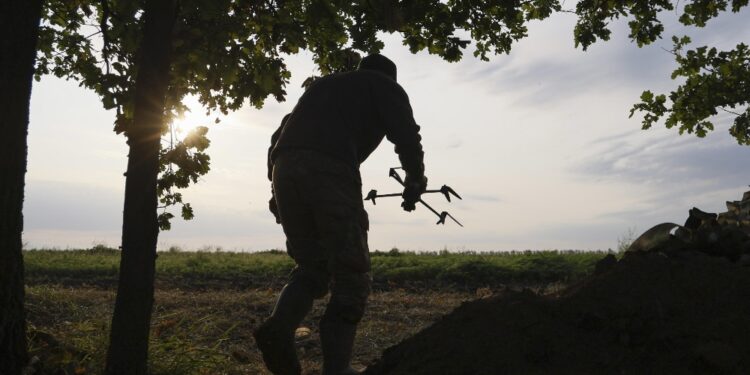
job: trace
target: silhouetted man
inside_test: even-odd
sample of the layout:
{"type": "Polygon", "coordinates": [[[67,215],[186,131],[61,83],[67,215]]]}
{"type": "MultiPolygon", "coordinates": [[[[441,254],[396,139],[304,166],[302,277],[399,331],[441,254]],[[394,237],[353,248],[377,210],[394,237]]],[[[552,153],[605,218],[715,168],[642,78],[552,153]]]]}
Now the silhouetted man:
{"type": "Polygon", "coordinates": [[[273,136],[269,157],[269,175],[273,187],[270,208],[282,226],[287,238],[287,252],[297,262],[287,285],[283,288],[271,317],[256,330],[254,336],[268,368],[275,374],[300,374],[301,370],[294,345],[294,332],[311,308],[314,299],[321,298],[331,291],[330,299],[320,323],[320,335],[324,361],[323,375],[356,373],[350,366],[356,327],[363,315],[371,284],[369,251],[367,242],[368,220],[363,204],[359,166],[376,148],[385,136],[393,143],[406,174],[402,207],[407,211],[412,211],[426,187],[419,126],[414,121],[407,94],[396,81],[396,65],[383,55],[375,54],[363,58],[357,71],[334,74],[316,80],[307,90],[273,136]]]}

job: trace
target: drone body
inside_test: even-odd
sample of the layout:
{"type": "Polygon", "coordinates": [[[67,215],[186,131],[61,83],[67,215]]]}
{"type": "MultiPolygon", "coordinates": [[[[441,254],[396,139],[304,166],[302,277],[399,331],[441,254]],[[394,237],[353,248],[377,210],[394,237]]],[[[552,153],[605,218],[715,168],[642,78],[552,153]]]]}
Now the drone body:
{"type": "MultiPolygon", "coordinates": [[[[438,216],[439,220],[436,224],[445,224],[446,217],[449,217],[460,226],[463,227],[461,223],[445,210],[439,213],[420,198],[419,203],[421,203],[431,211],[438,216]]],[[[444,195],[448,202],[451,202],[451,196],[461,199],[463,198],[455,192],[452,188],[444,184],[440,189],[432,190],[427,190],[423,193],[440,193],[444,195]]],[[[363,200],[371,200],[374,206],[376,203],[376,198],[403,196],[401,193],[379,194],[376,189],[372,189],[363,200]]],[[[403,186],[404,182],[403,180],[396,170],[397,168],[389,168],[389,177],[393,178],[403,186]]]]}

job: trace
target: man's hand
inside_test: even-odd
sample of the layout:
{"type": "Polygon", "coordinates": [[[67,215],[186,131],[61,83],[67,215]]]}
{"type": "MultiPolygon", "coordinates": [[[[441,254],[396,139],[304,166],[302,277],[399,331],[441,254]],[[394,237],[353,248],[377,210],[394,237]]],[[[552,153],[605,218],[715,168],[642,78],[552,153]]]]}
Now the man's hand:
{"type": "Polygon", "coordinates": [[[269,209],[270,211],[274,216],[277,224],[280,224],[281,222],[280,218],[276,201],[274,196],[273,195],[269,201],[269,209]]]}
{"type": "Polygon", "coordinates": [[[425,192],[427,185],[427,178],[423,176],[419,178],[414,179],[407,175],[404,184],[404,190],[402,194],[403,201],[401,206],[405,211],[409,212],[415,210],[416,204],[420,200],[421,194],[425,192]]]}

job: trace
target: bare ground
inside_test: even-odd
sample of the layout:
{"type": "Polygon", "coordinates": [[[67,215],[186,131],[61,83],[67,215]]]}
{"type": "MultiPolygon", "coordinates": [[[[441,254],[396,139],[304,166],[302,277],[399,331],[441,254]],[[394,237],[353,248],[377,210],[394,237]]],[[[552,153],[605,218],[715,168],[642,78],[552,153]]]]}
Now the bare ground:
{"type": "MultiPolygon", "coordinates": [[[[277,289],[225,290],[203,290],[163,289],[157,291],[152,323],[150,360],[152,372],[156,374],[267,374],[250,333],[271,311],[277,293],[277,289]]],[[[49,285],[38,285],[27,288],[27,303],[31,354],[36,357],[36,374],[78,374],[99,373],[103,365],[115,290],[87,287],[72,287],[49,285]]],[[[436,291],[425,290],[417,291],[398,290],[375,292],[371,297],[367,312],[360,326],[355,347],[355,364],[366,365],[378,358],[384,349],[414,334],[458,306],[461,302],[492,293],[489,289],[481,289],[474,292],[436,291]]],[[[317,333],[317,325],[325,306],[324,301],[318,301],[303,325],[310,329],[308,334],[298,338],[298,351],[307,375],[319,373],[322,358],[317,333]]]]}

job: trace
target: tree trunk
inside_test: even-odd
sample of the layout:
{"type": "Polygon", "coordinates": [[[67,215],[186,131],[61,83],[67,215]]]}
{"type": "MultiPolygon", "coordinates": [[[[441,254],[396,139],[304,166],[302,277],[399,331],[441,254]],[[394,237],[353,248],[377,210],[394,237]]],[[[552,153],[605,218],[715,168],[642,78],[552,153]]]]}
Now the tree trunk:
{"type": "Polygon", "coordinates": [[[147,0],[144,11],[144,26],[138,61],[138,71],[135,83],[134,116],[132,126],[128,131],[129,158],[127,168],[123,220],[122,247],[119,280],[106,363],[106,373],[136,375],[147,374],[148,343],[153,302],[156,250],[158,233],[156,184],[159,170],[159,158],[161,131],[163,125],[165,99],[169,83],[170,55],[173,28],[176,15],[176,0],[147,0]]]}
{"type": "Polygon", "coordinates": [[[28,360],[24,306],[24,272],[22,250],[23,217],[22,212],[27,161],[27,140],[30,99],[41,10],[41,0],[25,0],[21,1],[4,1],[0,7],[0,59],[0,374],[16,375],[21,373],[28,360]]]}

